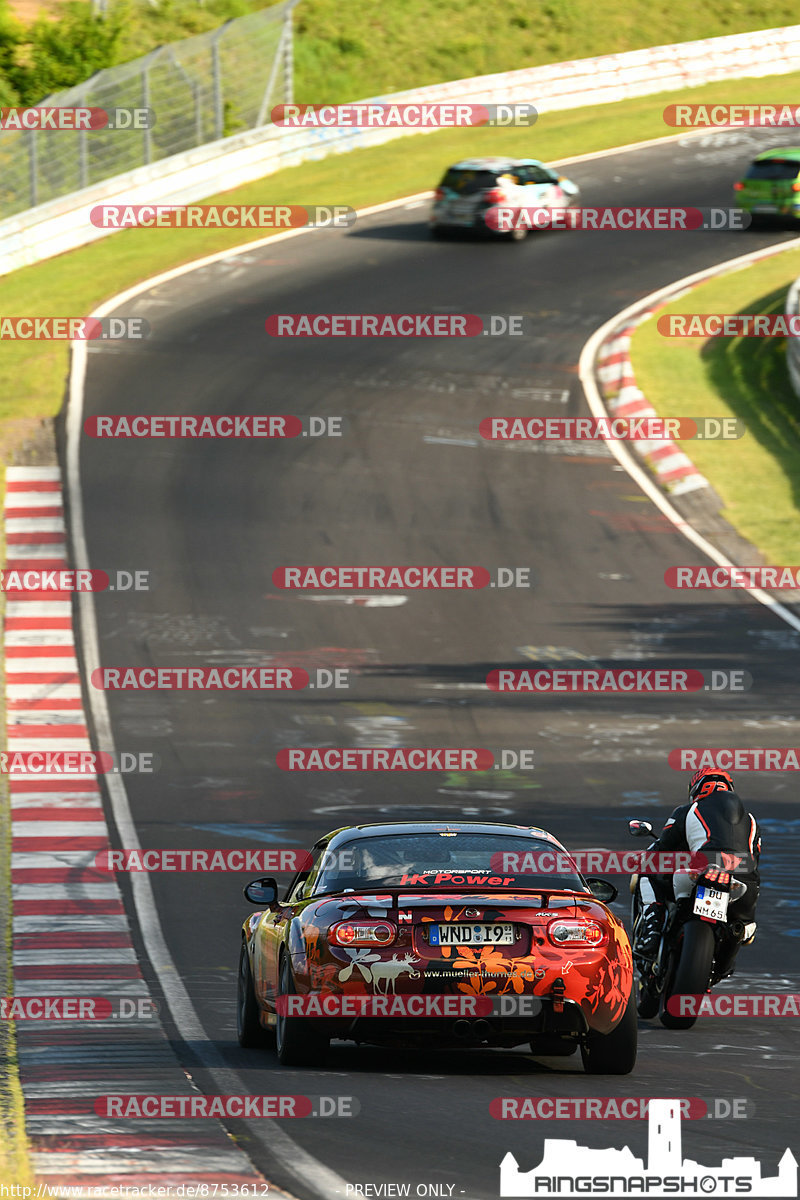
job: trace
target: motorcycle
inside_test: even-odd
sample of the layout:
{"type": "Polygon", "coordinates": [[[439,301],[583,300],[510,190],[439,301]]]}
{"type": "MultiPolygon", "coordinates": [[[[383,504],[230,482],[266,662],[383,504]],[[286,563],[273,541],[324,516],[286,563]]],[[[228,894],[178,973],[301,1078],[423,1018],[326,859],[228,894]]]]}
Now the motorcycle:
{"type": "MultiPolygon", "coordinates": [[[[703,852],[708,861],[702,869],[674,873],[675,899],[667,903],[667,913],[657,954],[652,960],[633,954],[638,977],[635,985],[638,1015],[647,1019],[658,1015],[662,1025],[670,1029],[688,1029],[696,1022],[696,1015],[681,1015],[670,1010],[669,1002],[672,997],[683,995],[704,995],[723,979],[732,976],[740,946],[752,942],[756,928],[755,922],[743,923],[729,908],[745,896],[751,884],[739,879],[725,865],[725,855],[710,850],[703,852]]],[[[643,909],[638,874],[631,877],[633,946],[643,909]]],[[[653,827],[648,821],[630,820],[628,829],[633,836],[655,838],[653,827]]]]}

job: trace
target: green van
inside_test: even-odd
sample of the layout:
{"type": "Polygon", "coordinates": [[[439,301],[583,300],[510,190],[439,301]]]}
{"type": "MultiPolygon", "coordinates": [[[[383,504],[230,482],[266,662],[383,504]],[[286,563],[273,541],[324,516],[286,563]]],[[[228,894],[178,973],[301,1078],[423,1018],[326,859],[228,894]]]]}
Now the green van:
{"type": "Polygon", "coordinates": [[[770,150],[758,155],[750,165],[743,179],[734,184],[735,202],[755,219],[762,217],[785,217],[800,220],[800,147],[785,147],[770,150]]]}

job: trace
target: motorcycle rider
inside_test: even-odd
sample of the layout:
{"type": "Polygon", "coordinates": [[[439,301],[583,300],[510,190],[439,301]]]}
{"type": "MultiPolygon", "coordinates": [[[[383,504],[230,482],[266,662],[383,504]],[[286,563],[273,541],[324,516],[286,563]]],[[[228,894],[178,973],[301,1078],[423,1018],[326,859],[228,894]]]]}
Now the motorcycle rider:
{"type": "MultiPolygon", "coordinates": [[[[756,929],[754,917],[759,888],[758,862],[761,850],[761,837],[756,819],[747,809],[736,792],[732,778],[726,771],[704,768],[694,773],[688,784],[688,803],[676,807],[666,822],[659,838],[649,846],[649,850],[672,852],[679,851],[703,852],[748,885],[745,895],[730,905],[731,914],[746,925],[744,942],[752,942],[756,929]]],[[[633,951],[642,958],[653,959],[657,954],[666,913],[666,902],[684,892],[688,895],[687,876],[683,873],[680,886],[674,876],[666,875],[641,876],[639,882],[642,911],[635,933],[633,951]]]]}

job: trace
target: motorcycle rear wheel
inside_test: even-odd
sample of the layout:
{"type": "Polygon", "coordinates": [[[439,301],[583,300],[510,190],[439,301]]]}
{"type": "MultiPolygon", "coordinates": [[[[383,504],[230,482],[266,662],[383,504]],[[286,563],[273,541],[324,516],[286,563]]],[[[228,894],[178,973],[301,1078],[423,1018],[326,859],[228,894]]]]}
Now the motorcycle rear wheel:
{"type": "Polygon", "coordinates": [[[660,1019],[663,1026],[669,1029],[688,1029],[694,1025],[697,1016],[677,1016],[668,1011],[667,1005],[671,997],[682,995],[704,995],[708,989],[715,949],[715,940],[712,926],[706,922],[694,920],[687,923],[684,927],[679,959],[672,978],[665,987],[660,1019]]]}

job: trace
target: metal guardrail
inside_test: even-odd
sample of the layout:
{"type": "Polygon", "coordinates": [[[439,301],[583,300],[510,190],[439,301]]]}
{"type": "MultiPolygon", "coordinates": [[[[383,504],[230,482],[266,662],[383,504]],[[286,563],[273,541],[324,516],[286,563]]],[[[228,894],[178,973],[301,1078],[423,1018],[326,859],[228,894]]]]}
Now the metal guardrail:
{"type": "Polygon", "coordinates": [[[150,109],[156,121],[152,128],[7,131],[0,131],[0,217],[4,218],[96,184],[100,181],[267,123],[272,106],[292,101],[292,9],[297,0],[285,0],[279,5],[229,21],[213,31],[164,45],[141,58],[98,72],[81,85],[47,96],[36,108],[150,109]]]}

